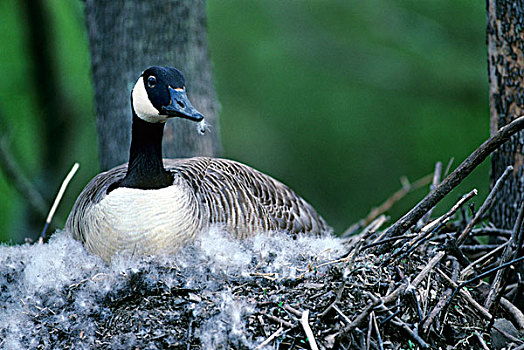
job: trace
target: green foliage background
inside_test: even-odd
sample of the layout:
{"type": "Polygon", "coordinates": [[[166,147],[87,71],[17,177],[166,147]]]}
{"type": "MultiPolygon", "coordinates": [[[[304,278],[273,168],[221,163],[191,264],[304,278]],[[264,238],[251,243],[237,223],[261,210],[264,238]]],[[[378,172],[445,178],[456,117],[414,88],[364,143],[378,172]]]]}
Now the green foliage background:
{"type": "MultiPolygon", "coordinates": [[[[208,35],[218,95],[222,106],[220,126],[224,151],[222,156],[244,162],[285,182],[310,201],[339,232],[358,219],[400,187],[399,178],[404,175],[413,180],[431,172],[436,161],[446,162],[454,156],[456,166],[489,135],[488,89],[485,36],[485,6],[483,2],[450,0],[421,1],[385,0],[350,1],[208,0],[208,35]]],[[[98,170],[88,46],[83,15],[83,2],[76,0],[47,0],[52,22],[53,48],[61,86],[78,117],[71,135],[55,135],[68,139],[68,155],[60,169],[65,175],[75,160],[82,165],[60,206],[56,219],[57,226],[62,226],[75,198],[81,189],[98,170]]],[[[36,68],[28,58],[26,39],[28,22],[16,0],[5,0],[0,3],[0,77],[1,136],[16,156],[23,170],[38,187],[59,187],[60,183],[44,184],[40,173],[42,144],[40,135],[41,119],[34,103],[36,92],[29,77],[36,68]]],[[[0,173],[0,241],[20,242],[24,238],[38,235],[29,228],[24,201],[0,173]]],[[[484,164],[440,206],[442,210],[464,192],[476,186],[484,197],[488,188],[489,164],[484,164]]],[[[401,215],[427,192],[421,190],[398,204],[390,214],[395,218],[401,215]]]]}

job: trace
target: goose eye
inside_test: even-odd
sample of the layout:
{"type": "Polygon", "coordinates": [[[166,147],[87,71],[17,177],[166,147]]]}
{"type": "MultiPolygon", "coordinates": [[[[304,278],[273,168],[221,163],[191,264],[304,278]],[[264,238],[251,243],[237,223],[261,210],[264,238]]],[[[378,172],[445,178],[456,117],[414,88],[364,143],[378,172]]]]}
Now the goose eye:
{"type": "Polygon", "coordinates": [[[155,76],[149,76],[147,79],[147,83],[149,88],[153,88],[156,84],[157,81],[155,76]]]}

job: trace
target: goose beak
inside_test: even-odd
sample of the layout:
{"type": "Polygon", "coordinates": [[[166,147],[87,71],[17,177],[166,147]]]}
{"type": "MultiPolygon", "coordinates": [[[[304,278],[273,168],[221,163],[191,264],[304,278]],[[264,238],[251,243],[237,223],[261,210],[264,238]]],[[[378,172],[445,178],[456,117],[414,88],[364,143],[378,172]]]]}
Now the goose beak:
{"type": "Polygon", "coordinates": [[[170,95],[170,104],[166,106],[161,107],[161,114],[167,115],[169,117],[179,117],[187,119],[198,122],[204,119],[204,116],[194,108],[187,97],[185,88],[172,88],[170,85],[168,88],[170,95]]]}

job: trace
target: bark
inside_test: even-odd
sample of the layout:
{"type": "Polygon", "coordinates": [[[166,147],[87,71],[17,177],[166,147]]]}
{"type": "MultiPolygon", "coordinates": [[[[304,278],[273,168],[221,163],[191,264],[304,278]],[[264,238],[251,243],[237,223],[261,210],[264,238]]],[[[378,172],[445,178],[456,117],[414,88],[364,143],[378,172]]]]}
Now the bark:
{"type": "MultiPolygon", "coordinates": [[[[524,114],[524,2],[507,0],[487,0],[487,7],[488,68],[489,72],[490,91],[491,133],[524,114]]],[[[524,132],[520,131],[492,155],[491,183],[492,187],[505,170],[507,166],[512,165],[514,170],[499,192],[491,211],[491,221],[499,228],[511,229],[516,219],[518,210],[524,197],[524,155],[523,151],[524,139],[524,132]]]]}
{"type": "Polygon", "coordinates": [[[206,27],[205,1],[162,0],[140,1],[122,0],[108,1],[86,0],[86,18],[92,62],[92,71],[94,80],[99,150],[101,169],[105,170],[127,161],[129,154],[131,118],[129,97],[131,88],[142,71],[151,65],[159,65],[176,67],[182,71],[186,79],[189,97],[195,107],[204,114],[208,123],[212,125],[212,131],[203,136],[198,133],[194,122],[178,119],[170,120],[166,125],[163,148],[165,157],[185,157],[197,155],[218,155],[220,148],[217,113],[218,107],[215,94],[207,46],[206,27]]]}

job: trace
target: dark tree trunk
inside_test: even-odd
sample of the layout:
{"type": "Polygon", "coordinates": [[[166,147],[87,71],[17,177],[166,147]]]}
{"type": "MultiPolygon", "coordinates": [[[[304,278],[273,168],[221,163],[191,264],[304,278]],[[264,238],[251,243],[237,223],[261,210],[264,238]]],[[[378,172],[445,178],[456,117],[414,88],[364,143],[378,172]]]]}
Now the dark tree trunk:
{"type": "Polygon", "coordinates": [[[105,170],[128,160],[130,140],[131,115],[129,98],[131,88],[141,72],[149,66],[158,65],[177,67],[184,73],[188,87],[188,95],[194,106],[205,115],[207,121],[212,127],[210,132],[202,136],[197,132],[197,127],[194,122],[178,119],[170,120],[166,126],[163,148],[165,157],[185,157],[197,155],[217,155],[220,149],[217,114],[218,104],[216,100],[207,45],[206,28],[205,1],[162,0],[136,1],[122,0],[108,1],[86,0],[86,18],[91,54],[96,106],[98,140],[101,168],[105,170]]]}
{"type": "MultiPolygon", "coordinates": [[[[524,2],[509,0],[487,0],[487,25],[488,63],[490,86],[490,96],[491,130],[492,134],[498,129],[524,114],[524,2]]],[[[524,132],[520,131],[492,155],[492,161],[491,182],[492,186],[508,165],[513,165],[514,170],[499,193],[491,212],[491,220],[497,227],[511,229],[515,222],[520,204],[524,198],[524,132]]]]}

